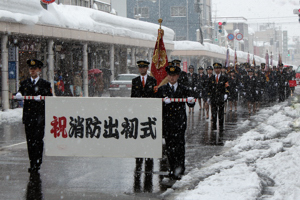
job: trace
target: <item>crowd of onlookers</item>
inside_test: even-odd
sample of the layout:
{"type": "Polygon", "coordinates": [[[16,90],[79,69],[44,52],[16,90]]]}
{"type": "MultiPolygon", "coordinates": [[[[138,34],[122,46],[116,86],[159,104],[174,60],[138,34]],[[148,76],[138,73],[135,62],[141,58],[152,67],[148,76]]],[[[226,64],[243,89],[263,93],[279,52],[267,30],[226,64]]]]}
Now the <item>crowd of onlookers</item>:
{"type": "MultiPolygon", "coordinates": [[[[84,96],[83,91],[83,79],[82,72],[78,71],[74,72],[75,73],[69,72],[63,72],[59,70],[56,70],[54,76],[54,92],[56,96],[84,96]]],[[[102,96],[104,89],[104,82],[103,73],[90,73],[88,76],[88,96],[91,97],[98,97],[102,96]]]]}

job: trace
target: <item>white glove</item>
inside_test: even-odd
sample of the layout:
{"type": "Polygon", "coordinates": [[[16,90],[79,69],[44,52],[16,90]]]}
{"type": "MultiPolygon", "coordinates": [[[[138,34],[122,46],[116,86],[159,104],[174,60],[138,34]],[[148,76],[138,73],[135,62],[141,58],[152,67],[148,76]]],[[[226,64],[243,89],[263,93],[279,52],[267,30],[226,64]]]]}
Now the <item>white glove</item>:
{"type": "Polygon", "coordinates": [[[224,101],[226,101],[228,96],[226,93],[224,96],[224,101]]]}
{"type": "Polygon", "coordinates": [[[258,94],[258,91],[256,89],[256,94],[258,94]]]}
{"type": "Polygon", "coordinates": [[[165,104],[170,104],[171,102],[170,98],[166,97],[164,99],[165,104]]]}
{"type": "Polygon", "coordinates": [[[244,97],[246,94],[244,91],[243,93],[244,97]]]}
{"type": "Polygon", "coordinates": [[[285,82],[286,87],[288,84],[288,82],[285,82]]]}
{"type": "Polygon", "coordinates": [[[211,102],[210,101],[210,98],[207,98],[207,103],[211,102]]]}
{"type": "Polygon", "coordinates": [[[275,83],[275,87],[277,87],[277,85],[279,84],[275,83]]]}
{"type": "Polygon", "coordinates": [[[17,100],[23,100],[23,97],[21,93],[19,91],[15,96],[17,100]]]}
{"type": "Polygon", "coordinates": [[[34,99],[36,101],[41,101],[41,95],[37,95],[39,96],[35,96],[34,99]]]}
{"type": "Polygon", "coordinates": [[[236,89],[236,92],[238,92],[238,89],[236,89]]]}
{"type": "Polygon", "coordinates": [[[194,97],[188,97],[188,103],[190,104],[195,103],[193,102],[194,98],[194,97]]]}
{"type": "Polygon", "coordinates": [[[194,91],[196,91],[196,89],[198,88],[194,87],[194,91]]]}

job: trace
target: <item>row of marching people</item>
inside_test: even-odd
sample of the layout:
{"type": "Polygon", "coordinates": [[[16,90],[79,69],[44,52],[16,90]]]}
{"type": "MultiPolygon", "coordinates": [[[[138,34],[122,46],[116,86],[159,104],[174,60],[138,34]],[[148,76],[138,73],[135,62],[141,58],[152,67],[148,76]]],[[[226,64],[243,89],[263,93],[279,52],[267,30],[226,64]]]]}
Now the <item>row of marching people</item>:
{"type": "MultiPolygon", "coordinates": [[[[212,76],[217,82],[216,74],[220,73],[225,78],[223,82],[227,83],[225,93],[218,97],[219,99],[223,99],[226,106],[228,101],[228,111],[237,111],[237,104],[238,100],[246,104],[248,108],[249,114],[254,113],[258,110],[261,104],[267,102],[283,101],[293,94],[295,88],[289,84],[291,80],[295,80],[295,72],[291,66],[284,68],[283,64],[279,64],[278,68],[275,66],[266,70],[266,66],[264,62],[259,66],[250,65],[246,63],[239,65],[234,69],[232,63],[228,68],[219,63],[217,65],[206,67],[206,74],[203,67],[199,67],[197,75],[194,71],[194,66],[190,65],[188,74],[182,71],[180,75],[179,82],[188,87],[191,96],[198,98],[198,102],[201,110],[203,108],[206,112],[206,118],[209,118],[209,109],[210,101],[213,97],[210,91],[211,80],[212,76]],[[220,72],[218,72],[220,68],[220,72]]],[[[194,112],[194,108],[195,104],[188,104],[189,108],[189,113],[194,112]]],[[[174,61],[180,65],[179,59],[174,61]]]]}

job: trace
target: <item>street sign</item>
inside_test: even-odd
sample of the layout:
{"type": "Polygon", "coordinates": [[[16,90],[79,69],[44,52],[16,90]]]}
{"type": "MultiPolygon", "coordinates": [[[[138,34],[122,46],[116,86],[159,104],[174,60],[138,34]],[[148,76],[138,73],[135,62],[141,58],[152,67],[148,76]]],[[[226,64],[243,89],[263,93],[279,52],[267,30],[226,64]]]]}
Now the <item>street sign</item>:
{"type": "Polygon", "coordinates": [[[230,33],[231,34],[228,34],[227,38],[230,40],[234,40],[234,34],[230,33]]]}
{"type": "Polygon", "coordinates": [[[46,4],[50,4],[56,1],[54,0],[42,0],[40,1],[46,4]]]}
{"type": "Polygon", "coordinates": [[[9,71],[8,75],[9,73],[9,79],[16,79],[16,62],[15,61],[12,61],[8,62],[8,73],[9,71]]]}
{"type": "Polygon", "coordinates": [[[243,38],[243,34],[239,33],[237,34],[236,35],[236,39],[238,40],[242,40],[243,38]]]}

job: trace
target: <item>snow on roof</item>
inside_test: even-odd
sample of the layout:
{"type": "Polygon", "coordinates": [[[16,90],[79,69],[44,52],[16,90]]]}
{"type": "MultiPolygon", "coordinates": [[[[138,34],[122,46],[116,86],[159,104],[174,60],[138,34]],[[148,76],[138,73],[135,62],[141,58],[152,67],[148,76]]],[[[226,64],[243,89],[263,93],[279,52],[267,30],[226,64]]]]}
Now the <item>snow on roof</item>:
{"type": "MultiPolygon", "coordinates": [[[[0,21],[15,22],[31,25],[38,24],[55,26],[73,29],[85,30],[88,31],[111,35],[115,35],[146,40],[155,41],[157,37],[157,32],[160,25],[147,22],[117,16],[97,10],[78,6],[66,5],[53,3],[48,5],[48,10],[43,9],[40,3],[40,0],[28,0],[24,1],[16,0],[5,0],[0,2],[0,21]]],[[[166,27],[162,27],[164,30],[164,41],[167,43],[173,43],[173,39],[175,34],[173,30],[166,27]]]]}
{"type": "MultiPolygon", "coordinates": [[[[204,45],[201,44],[201,43],[193,41],[174,41],[174,50],[187,50],[185,51],[199,50],[208,51],[220,54],[224,54],[224,59],[226,54],[227,49],[226,47],[218,46],[219,45],[204,42],[204,45]]],[[[241,51],[237,51],[237,57],[240,58],[247,59],[249,53],[241,51]]],[[[266,63],[265,58],[264,58],[254,55],[256,63],[266,63]]],[[[234,55],[234,51],[233,49],[229,49],[230,57],[233,61],[234,55]]],[[[252,63],[253,55],[253,54],[250,54],[250,60],[252,63]]],[[[273,63],[276,63],[277,65],[277,61],[273,60],[273,63]]]]}
{"type": "Polygon", "coordinates": [[[250,35],[254,35],[255,33],[254,29],[248,26],[248,34],[250,35]]]}

